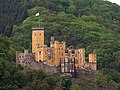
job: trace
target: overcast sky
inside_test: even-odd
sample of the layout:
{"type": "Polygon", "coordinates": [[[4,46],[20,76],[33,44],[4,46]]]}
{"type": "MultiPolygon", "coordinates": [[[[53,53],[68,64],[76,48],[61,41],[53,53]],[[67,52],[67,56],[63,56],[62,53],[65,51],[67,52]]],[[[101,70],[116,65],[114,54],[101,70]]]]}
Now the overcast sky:
{"type": "Polygon", "coordinates": [[[107,0],[109,1],[117,4],[120,5],[120,0],[107,0]]]}

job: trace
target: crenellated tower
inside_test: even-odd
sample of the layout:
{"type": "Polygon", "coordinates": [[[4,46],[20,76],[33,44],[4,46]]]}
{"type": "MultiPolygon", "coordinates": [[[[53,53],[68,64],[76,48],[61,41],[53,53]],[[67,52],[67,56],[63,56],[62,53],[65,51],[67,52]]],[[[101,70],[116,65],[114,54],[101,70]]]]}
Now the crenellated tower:
{"type": "Polygon", "coordinates": [[[44,44],[44,28],[32,28],[32,53],[35,53],[36,57],[35,57],[37,61],[38,56],[37,58],[37,52],[39,51],[37,51],[39,47],[43,46],[44,44]]]}
{"type": "Polygon", "coordinates": [[[61,60],[64,60],[65,56],[66,42],[64,41],[58,42],[60,41],[56,41],[54,37],[51,37],[50,47],[53,48],[54,56],[54,65],[57,66],[59,65],[61,60]]]}

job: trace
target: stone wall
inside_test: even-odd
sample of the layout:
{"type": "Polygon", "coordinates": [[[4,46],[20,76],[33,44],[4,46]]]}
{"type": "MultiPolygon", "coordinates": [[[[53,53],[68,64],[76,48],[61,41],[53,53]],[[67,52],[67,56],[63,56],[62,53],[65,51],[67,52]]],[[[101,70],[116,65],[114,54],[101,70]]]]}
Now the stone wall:
{"type": "Polygon", "coordinates": [[[35,54],[31,53],[28,53],[28,50],[24,50],[24,53],[19,53],[17,50],[16,55],[16,66],[18,64],[22,65],[24,69],[40,69],[47,73],[57,73],[57,71],[56,67],[47,65],[47,64],[42,63],[44,62],[36,62],[35,59],[35,54]]]}

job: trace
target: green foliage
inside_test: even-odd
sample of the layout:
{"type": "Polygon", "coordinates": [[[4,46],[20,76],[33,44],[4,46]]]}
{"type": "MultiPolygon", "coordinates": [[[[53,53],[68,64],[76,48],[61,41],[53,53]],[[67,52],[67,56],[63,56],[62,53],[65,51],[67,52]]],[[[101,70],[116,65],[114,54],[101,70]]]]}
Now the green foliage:
{"type": "Polygon", "coordinates": [[[48,90],[49,88],[47,82],[43,80],[44,81],[38,80],[36,80],[32,82],[32,86],[33,90],[48,90]]]}
{"type": "Polygon", "coordinates": [[[27,13],[27,9],[25,5],[23,5],[23,2],[19,0],[20,1],[16,0],[7,0],[3,1],[1,0],[0,7],[1,8],[0,13],[0,34],[7,36],[11,36],[12,32],[12,29],[14,24],[18,25],[21,24],[24,19],[28,16],[27,13]]]}
{"type": "Polygon", "coordinates": [[[79,86],[78,84],[75,84],[71,86],[70,90],[88,90],[86,86],[81,86],[83,85],[79,86]]]}
{"type": "Polygon", "coordinates": [[[71,76],[72,75],[63,74],[65,75],[61,75],[61,86],[62,90],[70,90],[70,86],[72,85],[71,76]]]}
{"type": "MultiPolygon", "coordinates": [[[[54,88],[53,83],[55,86],[56,79],[52,76],[48,76],[40,71],[40,72],[33,71],[21,72],[22,68],[20,65],[19,68],[15,68],[14,62],[15,58],[15,50],[19,50],[21,51],[25,49],[27,49],[31,50],[31,37],[32,27],[38,27],[40,23],[40,25],[45,27],[45,44],[49,44],[50,36],[55,36],[57,40],[63,41],[61,40],[63,40],[67,42],[67,47],[82,48],[86,48],[86,56],[90,53],[96,53],[97,55],[98,69],[107,68],[111,69],[110,68],[114,69],[113,71],[109,70],[108,71],[109,74],[101,75],[97,75],[95,83],[96,86],[103,85],[112,85],[116,87],[116,83],[119,90],[120,84],[119,75],[120,69],[120,25],[120,17],[119,19],[120,13],[120,6],[116,5],[104,0],[20,0],[4,0],[6,1],[1,0],[0,7],[1,8],[0,13],[0,35],[0,49],[0,81],[2,80],[4,82],[0,82],[0,87],[1,85],[0,89],[10,89],[14,90],[19,88],[23,90],[32,90],[33,88],[34,87],[30,84],[32,83],[36,85],[37,89],[41,88],[45,89],[44,90],[49,88],[51,90],[54,88]],[[40,12],[40,16],[36,17],[35,16],[36,12],[40,12]],[[8,38],[1,35],[9,36],[7,37],[11,36],[12,37],[8,38]],[[41,83],[40,87],[37,83],[41,83]],[[51,83],[49,82],[54,81],[51,83]],[[105,81],[107,82],[102,82],[105,81]]],[[[85,57],[88,58],[88,56],[85,57]]]]}
{"type": "Polygon", "coordinates": [[[76,85],[72,85],[70,90],[81,90],[79,85],[75,84],[76,85]]]}
{"type": "Polygon", "coordinates": [[[4,60],[2,59],[11,61],[15,60],[15,51],[14,47],[12,43],[8,38],[1,35],[0,36],[0,59],[2,60],[4,60]]]}
{"type": "Polygon", "coordinates": [[[57,84],[56,82],[59,82],[59,79],[57,75],[52,76],[54,75],[52,75],[45,78],[45,79],[47,82],[49,86],[49,90],[53,90],[57,84]]]}
{"type": "Polygon", "coordinates": [[[57,76],[51,75],[46,75],[43,71],[39,70],[33,70],[21,71],[18,66],[17,68],[14,62],[7,61],[1,60],[0,61],[0,90],[19,90],[17,89],[24,90],[53,90],[58,82],[57,79],[60,76],[56,75],[57,76]]]}
{"type": "Polygon", "coordinates": [[[95,86],[96,90],[97,90],[101,87],[102,88],[108,89],[109,88],[112,90],[118,90],[116,89],[120,90],[117,88],[119,88],[119,84],[120,82],[119,77],[120,79],[120,73],[114,70],[110,69],[104,69],[100,71],[99,71],[96,76],[95,81],[95,86]]]}

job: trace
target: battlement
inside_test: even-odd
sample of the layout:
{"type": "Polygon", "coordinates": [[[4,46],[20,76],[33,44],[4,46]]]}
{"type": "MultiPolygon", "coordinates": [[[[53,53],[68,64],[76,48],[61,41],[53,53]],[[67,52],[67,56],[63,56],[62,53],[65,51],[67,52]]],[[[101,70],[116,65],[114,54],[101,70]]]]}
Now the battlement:
{"type": "Polygon", "coordinates": [[[56,40],[55,43],[58,44],[65,44],[67,42],[63,41],[60,42],[56,40]]]}
{"type": "Polygon", "coordinates": [[[44,30],[44,27],[34,27],[33,26],[32,31],[43,30],[44,30]]]}

